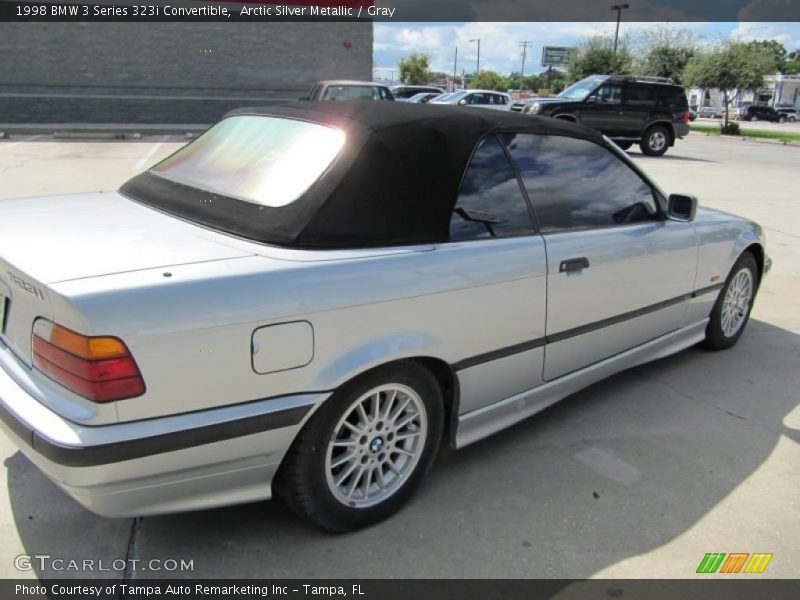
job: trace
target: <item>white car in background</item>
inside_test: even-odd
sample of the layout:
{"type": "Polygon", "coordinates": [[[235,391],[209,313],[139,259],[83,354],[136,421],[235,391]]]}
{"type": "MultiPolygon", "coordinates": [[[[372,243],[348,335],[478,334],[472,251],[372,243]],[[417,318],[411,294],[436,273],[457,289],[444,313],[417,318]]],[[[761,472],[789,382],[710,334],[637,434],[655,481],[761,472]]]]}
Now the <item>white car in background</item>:
{"type": "Polygon", "coordinates": [[[462,105],[506,111],[511,111],[512,99],[508,94],[489,90],[470,89],[441,95],[431,100],[429,104],[441,104],[462,105]]]}

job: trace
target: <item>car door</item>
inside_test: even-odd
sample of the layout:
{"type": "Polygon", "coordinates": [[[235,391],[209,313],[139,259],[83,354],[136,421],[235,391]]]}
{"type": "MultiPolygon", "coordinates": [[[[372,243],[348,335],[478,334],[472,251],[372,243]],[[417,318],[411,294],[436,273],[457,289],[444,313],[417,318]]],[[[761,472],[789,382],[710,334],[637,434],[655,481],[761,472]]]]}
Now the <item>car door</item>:
{"type": "Polygon", "coordinates": [[[472,93],[466,98],[468,106],[485,107],[489,102],[488,95],[484,93],[472,93]]]}
{"type": "Polygon", "coordinates": [[[610,136],[620,136],[620,116],[622,105],[622,86],[618,84],[603,84],[583,102],[579,109],[578,121],[583,124],[596,129],[610,136]]]}
{"type": "Polygon", "coordinates": [[[654,86],[640,83],[632,83],[625,87],[619,122],[616,129],[619,136],[639,138],[650,121],[652,115],[656,108],[657,99],[654,86]]]}
{"type": "Polygon", "coordinates": [[[450,349],[458,357],[453,366],[457,374],[460,391],[459,414],[465,414],[530,389],[542,383],[546,306],[546,284],[547,268],[544,241],[535,230],[532,215],[520,183],[498,138],[490,134],[479,144],[465,173],[451,220],[449,241],[437,247],[440,262],[451,265],[448,276],[459,289],[443,300],[442,310],[448,315],[458,315],[452,322],[457,329],[451,337],[459,340],[457,347],[450,349]]]}
{"type": "Polygon", "coordinates": [[[543,378],[548,381],[637,346],[679,328],[686,309],[686,302],[694,287],[697,262],[697,242],[692,224],[662,219],[664,207],[660,193],[634,169],[623,155],[591,141],[567,137],[532,134],[506,135],[504,140],[523,180],[547,251],[548,273],[546,344],[543,378]]]}

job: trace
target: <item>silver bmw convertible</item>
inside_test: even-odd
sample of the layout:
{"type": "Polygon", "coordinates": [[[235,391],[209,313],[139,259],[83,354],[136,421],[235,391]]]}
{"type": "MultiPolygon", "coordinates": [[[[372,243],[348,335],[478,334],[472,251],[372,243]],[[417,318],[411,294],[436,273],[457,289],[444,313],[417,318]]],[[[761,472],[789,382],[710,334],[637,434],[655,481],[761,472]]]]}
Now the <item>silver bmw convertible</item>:
{"type": "Polygon", "coordinates": [[[115,191],[0,202],[0,419],[7,436],[54,482],[91,511],[108,516],[148,515],[268,499],[276,492],[299,514],[332,531],[367,526],[395,512],[414,493],[443,443],[459,448],[480,440],[615,372],[701,344],[718,351],[733,346],[744,331],[758,287],[770,264],[761,227],[739,217],[698,207],[693,195],[665,194],[611,142],[588,128],[552,119],[444,106],[345,102],[234,110],[198,139],[115,191]]]}

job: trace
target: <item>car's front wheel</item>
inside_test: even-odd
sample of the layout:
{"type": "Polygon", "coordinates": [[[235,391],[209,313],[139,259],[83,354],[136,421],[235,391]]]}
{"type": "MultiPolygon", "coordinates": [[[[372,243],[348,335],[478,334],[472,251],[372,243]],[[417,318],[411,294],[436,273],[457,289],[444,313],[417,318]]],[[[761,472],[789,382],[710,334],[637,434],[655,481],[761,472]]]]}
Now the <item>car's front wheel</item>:
{"type": "Polygon", "coordinates": [[[666,127],[659,125],[654,125],[646,131],[640,143],[640,149],[645,155],[652,156],[660,156],[664,154],[668,148],[669,142],[670,134],[666,127]]]}
{"type": "Polygon", "coordinates": [[[296,513],[330,531],[343,532],[368,526],[393,514],[410,498],[433,461],[439,447],[443,424],[443,402],[440,388],[434,376],[419,363],[408,361],[376,369],[342,387],[318,409],[295,440],[281,467],[277,480],[277,492],[296,513]]]}
{"type": "Polygon", "coordinates": [[[755,259],[750,252],[745,252],[736,262],[727,279],[712,310],[706,332],[705,346],[715,350],[721,350],[733,347],[741,336],[748,321],[758,286],[758,271],[755,259]]]}

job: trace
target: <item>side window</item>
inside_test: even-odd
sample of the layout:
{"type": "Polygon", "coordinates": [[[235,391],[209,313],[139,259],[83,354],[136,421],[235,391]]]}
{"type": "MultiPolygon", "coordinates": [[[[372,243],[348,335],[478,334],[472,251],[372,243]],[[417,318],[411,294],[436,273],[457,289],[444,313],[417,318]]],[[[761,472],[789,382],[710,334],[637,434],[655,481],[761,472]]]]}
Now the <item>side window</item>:
{"type": "Polygon", "coordinates": [[[488,100],[486,94],[480,93],[475,93],[470,96],[469,104],[474,105],[483,105],[488,104],[488,100]]]}
{"type": "Polygon", "coordinates": [[[515,236],[534,233],[531,215],[516,176],[501,145],[495,136],[488,136],[482,142],[474,154],[465,174],[450,224],[450,241],[458,241],[485,238],[515,236]]]}
{"type": "Polygon", "coordinates": [[[620,104],[622,100],[622,87],[615,85],[605,85],[599,88],[595,94],[597,104],[620,104]]]}
{"type": "Polygon", "coordinates": [[[504,140],[519,171],[534,210],[541,233],[579,229],[615,226],[658,219],[653,190],[639,175],[610,151],[592,142],[566,137],[531,134],[505,134],[504,140]]]}
{"type": "Polygon", "coordinates": [[[627,86],[626,104],[632,106],[640,106],[644,107],[656,105],[656,96],[653,86],[636,84],[627,86]]]}
{"type": "Polygon", "coordinates": [[[684,91],[681,87],[675,86],[664,85],[659,87],[659,95],[661,99],[660,103],[662,107],[673,109],[686,109],[688,106],[688,101],[684,91]]]}

